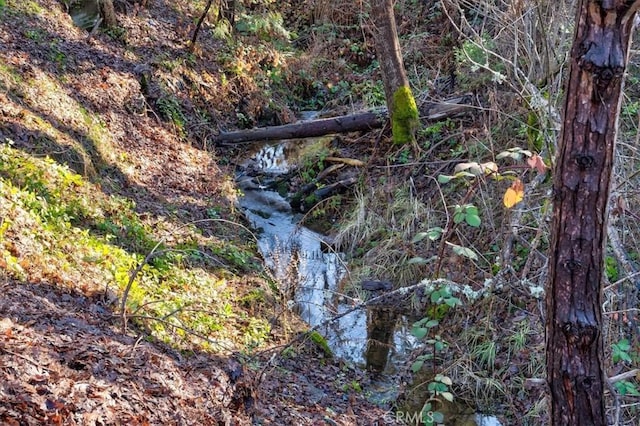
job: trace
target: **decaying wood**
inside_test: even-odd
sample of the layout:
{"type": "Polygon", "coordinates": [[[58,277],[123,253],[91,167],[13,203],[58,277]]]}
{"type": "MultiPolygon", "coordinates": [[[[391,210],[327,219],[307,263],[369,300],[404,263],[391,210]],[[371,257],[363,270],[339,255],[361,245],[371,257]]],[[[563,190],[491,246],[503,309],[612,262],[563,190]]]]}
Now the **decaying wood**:
{"type": "Polygon", "coordinates": [[[350,177],[322,187],[313,192],[314,197],[319,200],[323,200],[331,195],[341,189],[347,188],[353,185],[357,182],[357,178],[353,177],[350,177]]]}
{"type": "Polygon", "coordinates": [[[361,167],[366,166],[364,162],[360,160],[350,158],[334,157],[326,157],[325,160],[329,162],[335,162],[344,164],[356,167],[361,167]]]}
{"type": "Polygon", "coordinates": [[[314,204],[327,198],[337,192],[345,189],[355,184],[357,181],[357,177],[350,177],[318,188],[318,180],[306,185],[292,197],[291,206],[294,210],[307,211],[313,206],[310,205],[305,205],[305,199],[310,198],[314,204]]]}
{"type": "MultiPolygon", "coordinates": [[[[228,132],[221,132],[215,139],[215,143],[235,143],[255,141],[282,140],[287,139],[297,139],[322,136],[330,134],[370,130],[383,127],[388,119],[388,113],[386,109],[380,109],[375,111],[364,112],[350,115],[298,122],[285,125],[228,132]]],[[[471,96],[461,96],[436,103],[426,103],[420,109],[420,113],[423,120],[436,121],[448,118],[463,112],[471,107],[471,96]]]]}

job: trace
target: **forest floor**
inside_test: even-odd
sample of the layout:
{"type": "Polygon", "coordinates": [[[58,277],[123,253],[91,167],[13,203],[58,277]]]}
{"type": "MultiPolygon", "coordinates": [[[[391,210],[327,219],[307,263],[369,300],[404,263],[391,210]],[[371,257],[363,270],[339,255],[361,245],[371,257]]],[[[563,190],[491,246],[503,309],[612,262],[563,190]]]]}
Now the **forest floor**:
{"type": "Polygon", "coordinates": [[[69,289],[63,290],[47,284],[3,280],[0,328],[1,385],[0,422],[6,425],[125,425],[177,425],[326,424],[355,425],[396,424],[395,414],[369,402],[353,389],[352,383],[368,386],[365,374],[309,351],[300,351],[297,356],[271,363],[264,357],[254,357],[250,366],[243,366],[243,359],[202,352],[184,354],[164,346],[150,343],[132,333],[123,333],[111,311],[105,308],[100,298],[69,289]]]}

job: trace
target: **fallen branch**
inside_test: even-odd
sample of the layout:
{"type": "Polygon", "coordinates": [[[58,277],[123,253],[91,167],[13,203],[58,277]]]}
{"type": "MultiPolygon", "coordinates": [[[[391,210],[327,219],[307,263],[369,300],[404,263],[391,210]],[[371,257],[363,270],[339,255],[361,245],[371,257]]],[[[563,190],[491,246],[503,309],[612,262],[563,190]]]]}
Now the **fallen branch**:
{"type": "Polygon", "coordinates": [[[366,165],[363,161],[356,159],[349,158],[333,157],[326,157],[325,160],[329,162],[334,162],[341,163],[352,166],[357,167],[362,167],[366,165]]]}
{"type": "MultiPolygon", "coordinates": [[[[640,373],[640,369],[635,369],[607,378],[608,383],[611,384],[624,380],[635,378],[640,373]]],[[[543,378],[528,378],[525,382],[531,386],[541,386],[547,384],[547,380],[543,378]]]]}
{"type": "MultiPolygon", "coordinates": [[[[287,344],[278,347],[279,351],[274,353],[265,365],[257,377],[256,383],[259,385],[262,381],[267,369],[273,366],[276,358],[284,353],[289,348],[301,341],[308,338],[313,332],[317,332],[332,323],[356,311],[373,307],[379,307],[384,305],[389,298],[395,299],[408,297],[417,292],[424,291],[430,287],[445,286],[459,288],[462,286],[448,279],[439,278],[434,280],[424,280],[416,284],[385,292],[366,301],[356,303],[350,308],[322,322],[299,334],[287,344]]],[[[274,350],[276,348],[271,348],[264,351],[264,353],[274,350]]]]}
{"type": "Polygon", "coordinates": [[[310,197],[314,204],[327,198],[336,192],[351,186],[357,182],[357,177],[351,177],[320,187],[318,183],[319,179],[317,179],[306,185],[292,197],[290,204],[292,208],[302,211],[306,211],[313,206],[305,205],[305,199],[310,197]]]}
{"type": "MultiPolygon", "coordinates": [[[[175,251],[174,249],[164,249],[160,250],[160,248],[165,242],[167,237],[166,236],[159,240],[149,253],[145,256],[144,260],[137,265],[136,268],[132,268],[129,273],[129,279],[123,293],[120,303],[120,311],[119,316],[122,322],[121,326],[122,334],[126,334],[127,328],[128,315],[126,309],[126,307],[128,296],[137,276],[142,270],[144,266],[154,258],[165,253],[175,251]]],[[[239,226],[249,232],[257,242],[256,236],[247,228],[244,225],[224,219],[201,219],[184,224],[177,228],[174,232],[178,231],[193,225],[210,222],[223,222],[239,226]]],[[[136,317],[140,317],[138,314],[136,317]]]]}
{"type": "MultiPolygon", "coordinates": [[[[329,134],[359,131],[366,131],[383,127],[388,119],[388,113],[386,109],[378,110],[349,115],[294,123],[285,125],[227,132],[222,132],[214,139],[214,143],[237,143],[253,141],[260,141],[294,139],[323,136],[329,134]]],[[[426,120],[435,121],[446,119],[462,112],[471,107],[471,98],[467,96],[461,96],[438,103],[426,103],[420,110],[421,118],[426,120]]]]}
{"type": "Polygon", "coordinates": [[[640,374],[640,369],[634,369],[629,371],[628,371],[608,378],[609,383],[613,384],[614,383],[624,380],[626,380],[638,377],[640,374]]]}

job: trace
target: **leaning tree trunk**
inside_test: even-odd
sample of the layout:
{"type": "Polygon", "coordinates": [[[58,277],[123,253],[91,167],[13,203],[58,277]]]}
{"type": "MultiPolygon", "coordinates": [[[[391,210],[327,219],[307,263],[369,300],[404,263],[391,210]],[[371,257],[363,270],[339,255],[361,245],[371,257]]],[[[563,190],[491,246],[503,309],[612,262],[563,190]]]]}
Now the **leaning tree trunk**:
{"type": "Polygon", "coordinates": [[[415,134],[418,124],[418,112],[415,100],[411,91],[402,58],[393,9],[393,0],[372,0],[371,5],[375,31],[374,37],[378,59],[382,75],[387,105],[392,125],[392,136],[394,143],[403,144],[415,141],[415,134]]]}
{"type": "Polygon", "coordinates": [[[546,296],[547,316],[547,373],[551,396],[551,424],[556,425],[606,425],[604,394],[606,380],[603,367],[602,302],[603,255],[606,239],[607,207],[623,79],[635,13],[640,0],[579,0],[564,109],[563,123],[554,175],[554,212],[550,258],[550,281],[546,296]]]}

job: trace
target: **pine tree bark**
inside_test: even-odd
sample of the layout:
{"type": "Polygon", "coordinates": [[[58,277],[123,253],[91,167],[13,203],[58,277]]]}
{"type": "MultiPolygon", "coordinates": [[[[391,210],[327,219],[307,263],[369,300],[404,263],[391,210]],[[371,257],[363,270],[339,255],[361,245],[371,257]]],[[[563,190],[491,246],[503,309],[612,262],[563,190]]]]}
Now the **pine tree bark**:
{"type": "Polygon", "coordinates": [[[604,394],[605,382],[603,358],[604,354],[602,328],[602,284],[608,201],[623,81],[634,18],[640,0],[579,0],[569,74],[566,86],[563,122],[554,174],[554,212],[550,258],[550,281],[546,296],[547,316],[547,378],[551,395],[551,425],[606,425],[604,394]]]}

